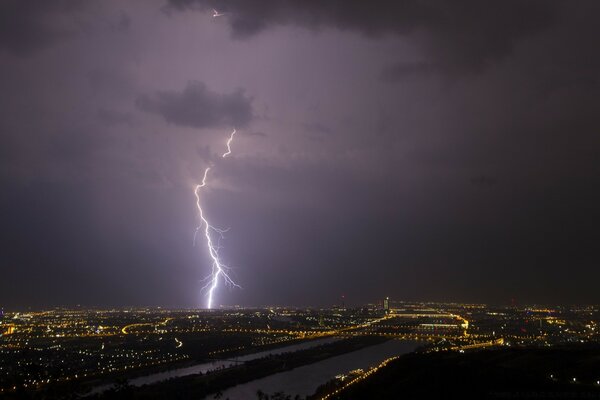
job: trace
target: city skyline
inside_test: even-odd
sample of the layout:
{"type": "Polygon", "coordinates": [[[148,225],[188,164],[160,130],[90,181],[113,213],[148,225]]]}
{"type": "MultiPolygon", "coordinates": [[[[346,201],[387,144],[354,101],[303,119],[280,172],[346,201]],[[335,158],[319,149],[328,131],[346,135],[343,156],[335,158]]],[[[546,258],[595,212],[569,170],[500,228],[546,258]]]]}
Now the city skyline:
{"type": "MultiPolygon", "coordinates": [[[[400,356],[408,350],[426,359],[427,354],[479,354],[493,360],[496,353],[511,358],[524,353],[538,360],[523,367],[531,380],[557,391],[561,384],[577,383],[582,391],[599,390],[597,371],[581,361],[581,356],[592,362],[597,351],[599,307],[562,307],[490,306],[481,304],[398,302],[386,297],[380,303],[358,308],[339,307],[319,309],[273,308],[215,310],[138,309],[132,308],[113,310],[74,308],[39,312],[8,312],[0,323],[0,355],[0,395],[17,393],[20,386],[38,395],[60,398],[73,391],[103,398],[119,398],[120,391],[135,390],[144,398],[163,398],[174,386],[186,398],[197,398],[227,388],[219,379],[221,373],[228,385],[239,383],[270,390],[266,381],[248,382],[247,368],[261,370],[260,376],[269,375],[268,365],[283,356],[278,372],[296,374],[294,367],[306,363],[305,354],[320,353],[307,363],[324,361],[336,354],[336,360],[347,358],[338,368],[345,372],[332,376],[331,371],[314,375],[300,386],[290,385],[290,380],[283,380],[283,386],[323,400],[353,388],[392,362],[407,362],[410,358],[400,356]],[[346,364],[356,351],[365,355],[381,347],[388,348],[378,362],[366,369],[352,369],[346,364]],[[570,364],[569,371],[550,362],[558,355],[562,363],[570,364]],[[251,361],[243,369],[236,368],[236,359],[251,361]],[[328,381],[332,386],[319,386],[319,379],[328,381]],[[547,351],[556,346],[556,356],[547,351]],[[568,347],[574,356],[565,356],[568,347]],[[128,378],[127,384],[119,383],[128,378]]],[[[226,392],[229,398],[248,398],[255,393],[233,388],[226,392]]],[[[504,388],[510,387],[520,380],[504,379],[504,388]]],[[[468,393],[473,393],[477,386],[471,385],[468,393]]]]}

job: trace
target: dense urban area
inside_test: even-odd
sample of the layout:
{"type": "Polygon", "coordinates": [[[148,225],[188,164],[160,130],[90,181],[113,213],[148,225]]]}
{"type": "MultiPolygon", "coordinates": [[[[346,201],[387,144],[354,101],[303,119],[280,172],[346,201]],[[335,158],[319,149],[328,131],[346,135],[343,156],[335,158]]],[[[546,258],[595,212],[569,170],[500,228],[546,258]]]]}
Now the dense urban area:
{"type": "MultiPolygon", "coordinates": [[[[394,302],[386,298],[379,303],[357,308],[338,306],[326,309],[277,307],[207,310],[151,308],[106,310],[77,308],[36,311],[4,311],[0,324],[0,394],[8,398],[58,398],[76,395],[100,398],[118,398],[135,395],[140,398],[152,398],[165,389],[172,394],[183,390],[171,387],[183,385],[185,393],[218,398],[223,390],[231,386],[391,340],[417,342],[418,346],[413,354],[391,356],[368,368],[347,371],[322,384],[310,398],[344,398],[393,368],[398,361],[415,355],[445,357],[452,355],[471,357],[484,351],[571,349],[595,351],[600,338],[598,324],[600,320],[599,308],[591,306],[494,306],[479,304],[394,302]],[[145,382],[145,386],[132,384],[136,378],[211,362],[216,363],[214,369],[181,375],[176,379],[145,382]],[[238,358],[265,351],[266,356],[257,358],[238,358]],[[291,346],[294,350],[268,353],[274,349],[291,346]],[[309,343],[296,349],[293,344],[309,343]]],[[[597,370],[574,376],[542,369],[539,373],[551,382],[596,390],[600,387],[600,374],[597,370]]],[[[257,398],[289,398],[283,392],[271,395],[258,391],[257,398]]]]}

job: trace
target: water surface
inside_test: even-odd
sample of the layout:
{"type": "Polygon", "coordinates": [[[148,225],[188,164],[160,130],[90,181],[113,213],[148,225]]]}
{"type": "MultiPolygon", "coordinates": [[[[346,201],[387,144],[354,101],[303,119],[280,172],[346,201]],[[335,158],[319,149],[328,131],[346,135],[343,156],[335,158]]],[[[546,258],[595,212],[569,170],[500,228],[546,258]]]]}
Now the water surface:
{"type": "Polygon", "coordinates": [[[268,394],[281,391],[287,394],[306,396],[314,393],[318,387],[338,375],[358,368],[365,369],[377,365],[385,359],[397,355],[408,353],[413,351],[422,343],[411,341],[390,340],[381,344],[368,347],[307,365],[242,384],[223,391],[222,399],[239,400],[257,399],[256,393],[259,389],[268,394]]]}
{"type": "MultiPolygon", "coordinates": [[[[270,355],[274,355],[302,350],[329,343],[341,340],[340,338],[334,337],[312,340],[259,352],[224,360],[216,360],[187,367],[174,369],[162,372],[155,373],[131,379],[128,383],[133,386],[139,386],[156,383],[168,379],[209,372],[214,370],[227,368],[238,364],[270,355]]],[[[106,384],[95,387],[89,394],[93,394],[100,393],[114,387],[114,384],[106,384]]]]}

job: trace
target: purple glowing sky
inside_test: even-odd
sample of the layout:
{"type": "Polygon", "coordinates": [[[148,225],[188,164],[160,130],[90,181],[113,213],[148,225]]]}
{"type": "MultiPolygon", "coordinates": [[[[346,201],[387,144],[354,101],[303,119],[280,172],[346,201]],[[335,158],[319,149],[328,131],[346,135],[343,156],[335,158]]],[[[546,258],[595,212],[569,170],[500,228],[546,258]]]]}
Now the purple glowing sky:
{"type": "Polygon", "coordinates": [[[198,289],[209,267],[206,253],[190,244],[197,223],[193,190],[208,164],[216,160],[232,127],[238,128],[234,154],[216,168],[204,203],[215,225],[231,228],[221,253],[243,290],[219,290],[216,304],[273,304],[324,305],[338,302],[342,292],[352,305],[381,298],[480,301],[598,302],[600,197],[599,27],[600,3],[594,1],[386,2],[328,0],[308,3],[299,0],[41,1],[8,0],[0,4],[0,204],[2,227],[0,262],[0,305],[16,307],[65,304],[198,306],[205,302],[198,289]],[[213,7],[226,14],[212,19],[213,7]]]}

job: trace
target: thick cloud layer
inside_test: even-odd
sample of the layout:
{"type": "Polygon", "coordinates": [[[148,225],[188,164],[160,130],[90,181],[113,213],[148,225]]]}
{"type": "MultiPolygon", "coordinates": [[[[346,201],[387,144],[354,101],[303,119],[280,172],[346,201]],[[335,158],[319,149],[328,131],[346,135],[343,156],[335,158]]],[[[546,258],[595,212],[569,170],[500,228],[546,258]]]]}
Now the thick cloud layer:
{"type": "Polygon", "coordinates": [[[313,2],[298,0],[273,0],[255,1],[233,0],[169,0],[171,8],[177,10],[218,10],[228,21],[234,38],[248,38],[268,29],[280,26],[301,26],[313,29],[331,28],[347,31],[356,31],[373,38],[388,34],[402,35],[417,34],[426,56],[431,57],[451,70],[480,70],[490,63],[511,53],[516,42],[553,24],[557,10],[557,3],[550,1],[521,1],[483,2],[475,0],[464,0],[452,2],[413,0],[402,1],[388,0],[371,2],[356,0],[329,0],[313,2]]]}
{"type": "Polygon", "coordinates": [[[428,1],[366,2],[340,1],[130,1],[99,2],[47,2],[35,9],[22,2],[3,3],[4,10],[22,23],[0,25],[0,222],[0,306],[20,307],[64,304],[202,306],[205,299],[199,290],[210,266],[205,249],[191,243],[197,220],[193,190],[209,163],[212,167],[202,201],[213,224],[229,229],[220,251],[243,290],[218,290],[219,304],[268,304],[329,305],[345,294],[347,303],[358,304],[390,296],[398,299],[597,303],[600,184],[599,142],[600,55],[597,51],[599,2],[446,2],[428,1]],[[231,127],[238,128],[229,158],[221,158],[231,127]],[[213,18],[213,7],[224,15],[213,18]]]}
{"type": "Polygon", "coordinates": [[[199,128],[234,126],[242,127],[247,125],[252,118],[251,98],[247,97],[241,89],[229,94],[220,94],[210,91],[203,82],[190,82],[181,93],[169,91],[160,91],[153,95],[142,95],[137,99],[136,104],[141,110],[161,115],[170,123],[178,125],[199,128]]]}
{"type": "Polygon", "coordinates": [[[49,0],[29,1],[7,0],[0,3],[0,48],[14,55],[25,56],[50,46],[73,35],[79,31],[77,21],[77,13],[85,3],[69,0],[49,0]]]}

